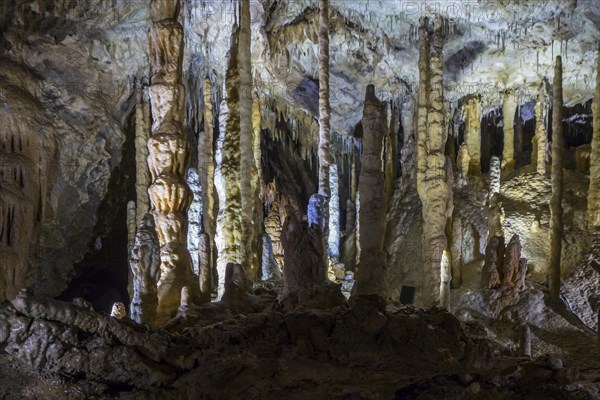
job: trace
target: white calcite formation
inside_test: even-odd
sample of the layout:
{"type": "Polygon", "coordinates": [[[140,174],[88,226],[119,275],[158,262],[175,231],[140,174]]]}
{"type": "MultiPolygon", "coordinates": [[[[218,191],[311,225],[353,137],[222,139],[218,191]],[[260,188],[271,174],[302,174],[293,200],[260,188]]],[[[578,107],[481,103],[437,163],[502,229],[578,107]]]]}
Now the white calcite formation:
{"type": "Polygon", "coordinates": [[[187,236],[187,211],[193,198],[184,177],[188,162],[188,145],[183,127],[184,95],[184,87],[181,83],[181,72],[183,41],[183,27],[177,22],[175,12],[178,1],[153,0],[152,24],[149,33],[149,43],[151,67],[151,84],[149,92],[152,114],[152,135],[148,142],[149,157],[148,161],[152,182],[148,190],[161,248],[161,272],[158,284],[158,294],[157,323],[165,323],[175,314],[180,303],[181,288],[185,285],[193,284],[193,275],[191,258],[186,246],[187,236]]]}
{"type": "Polygon", "coordinates": [[[510,91],[504,94],[502,107],[503,123],[503,143],[502,166],[502,170],[509,170],[514,168],[515,162],[515,139],[514,120],[517,107],[517,100],[514,91],[510,91]]]}
{"type": "Polygon", "coordinates": [[[387,296],[387,287],[385,282],[386,254],[383,249],[385,230],[386,203],[383,168],[381,156],[386,120],[385,105],[376,97],[374,86],[370,85],[366,89],[365,102],[362,122],[363,132],[363,150],[361,159],[362,165],[359,180],[360,205],[358,217],[360,222],[359,231],[359,244],[360,252],[357,269],[356,278],[357,282],[356,289],[356,294],[387,296]]]}
{"type": "Polygon", "coordinates": [[[547,171],[546,165],[548,160],[547,153],[548,153],[547,138],[546,122],[548,110],[546,84],[541,84],[540,86],[535,108],[536,128],[535,133],[532,139],[532,148],[533,148],[531,160],[537,171],[540,175],[544,175],[547,171]]]}
{"type": "MultiPolygon", "coordinates": [[[[465,123],[465,140],[469,163],[469,173],[477,176],[481,174],[481,112],[481,100],[479,96],[470,96],[463,106],[463,112],[465,123]]],[[[461,166],[466,159],[466,155],[463,154],[461,164],[461,166]]]]}

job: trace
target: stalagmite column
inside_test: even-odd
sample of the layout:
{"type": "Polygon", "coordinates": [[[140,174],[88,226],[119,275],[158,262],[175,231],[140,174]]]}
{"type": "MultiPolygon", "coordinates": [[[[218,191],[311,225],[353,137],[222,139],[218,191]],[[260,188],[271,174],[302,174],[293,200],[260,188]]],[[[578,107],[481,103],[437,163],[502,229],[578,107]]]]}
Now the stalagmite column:
{"type": "Polygon", "coordinates": [[[382,160],[381,157],[383,136],[385,132],[385,108],[383,103],[377,99],[373,85],[368,85],[366,93],[362,123],[363,129],[363,142],[362,165],[359,180],[360,205],[359,210],[360,229],[359,236],[359,243],[360,253],[356,276],[357,294],[375,294],[383,297],[387,297],[387,289],[385,281],[386,257],[383,247],[385,232],[385,224],[386,202],[382,160]]]}
{"type": "Polygon", "coordinates": [[[397,168],[397,148],[396,133],[394,132],[395,124],[391,122],[396,120],[392,118],[393,109],[389,102],[388,104],[386,113],[388,123],[387,125],[385,139],[385,164],[384,168],[385,174],[386,205],[390,203],[394,192],[394,184],[398,173],[397,168]]]}
{"type": "Polygon", "coordinates": [[[419,65],[420,77],[419,92],[417,166],[417,189],[422,203],[423,225],[423,246],[424,260],[423,264],[422,301],[425,306],[430,307],[440,305],[440,279],[442,256],[447,247],[446,228],[449,191],[446,175],[446,159],[444,154],[447,134],[444,124],[443,85],[443,42],[441,17],[436,15],[430,51],[427,31],[426,20],[420,26],[420,54],[419,65]]]}
{"type": "Polygon", "coordinates": [[[330,188],[329,215],[329,230],[327,239],[328,247],[328,254],[331,259],[338,260],[340,255],[340,223],[339,219],[340,215],[339,192],[339,186],[338,167],[335,162],[330,165],[330,180],[329,178],[330,188]]]}
{"type": "Polygon", "coordinates": [[[560,286],[562,242],[563,232],[563,211],[562,207],[563,189],[563,135],[562,130],[563,108],[562,71],[562,66],[561,57],[557,56],[554,70],[553,93],[552,134],[552,162],[551,171],[552,193],[550,204],[551,216],[550,227],[551,231],[550,246],[550,263],[549,280],[550,296],[553,301],[558,301],[560,298],[560,286]]]}
{"type": "Polygon", "coordinates": [[[258,270],[262,265],[262,248],[263,250],[262,240],[264,236],[264,217],[263,204],[260,196],[262,176],[262,167],[261,162],[262,158],[261,141],[261,122],[260,103],[258,95],[255,92],[253,96],[252,111],[253,141],[253,149],[255,168],[256,173],[251,176],[252,192],[254,202],[253,211],[254,237],[253,248],[261,250],[253,252],[254,257],[253,264],[258,270]]]}
{"type": "MultiPolygon", "coordinates": [[[[221,129],[224,133],[221,164],[222,176],[225,186],[224,210],[222,227],[223,241],[222,257],[225,263],[243,264],[243,257],[241,245],[243,240],[241,222],[242,207],[240,183],[241,172],[240,167],[240,144],[239,81],[238,58],[238,39],[239,31],[235,26],[231,41],[228,65],[225,81],[225,97],[221,105],[221,129]]],[[[219,289],[221,290],[224,283],[224,270],[219,267],[219,289]]]]}
{"type": "Polygon", "coordinates": [[[254,158],[254,143],[253,139],[254,133],[252,116],[253,112],[252,80],[251,63],[251,39],[250,16],[250,0],[241,0],[239,39],[239,65],[240,87],[239,102],[240,140],[240,167],[245,176],[240,181],[240,189],[242,210],[241,217],[242,238],[241,247],[242,254],[241,263],[245,269],[247,278],[251,281],[255,281],[259,273],[257,259],[258,249],[252,247],[255,238],[254,213],[255,200],[254,198],[253,183],[258,175],[254,158]]]}
{"type": "Polygon", "coordinates": [[[519,329],[519,348],[520,356],[527,357],[531,357],[531,330],[527,324],[522,324],[519,329]]]}
{"type": "Polygon", "coordinates": [[[199,261],[200,268],[199,275],[199,289],[200,287],[199,299],[200,303],[209,302],[211,298],[212,286],[212,272],[214,261],[215,218],[214,214],[215,204],[214,173],[214,153],[213,149],[214,137],[214,120],[212,100],[212,90],[210,80],[205,77],[203,94],[204,102],[203,118],[204,120],[204,131],[200,134],[198,142],[198,168],[202,190],[202,222],[203,236],[200,240],[199,261]]]}
{"type": "Polygon", "coordinates": [[[463,143],[459,148],[457,159],[457,162],[459,170],[459,177],[458,181],[460,186],[463,186],[467,184],[467,178],[469,173],[470,165],[470,161],[471,161],[469,153],[467,144],[463,143]]]}
{"type": "Polygon", "coordinates": [[[187,211],[191,202],[191,192],[184,179],[188,161],[188,145],[183,128],[185,88],[182,84],[183,28],[176,20],[178,5],[177,0],[168,1],[153,0],[151,4],[153,21],[149,33],[149,42],[151,66],[151,85],[149,89],[152,114],[152,135],[148,142],[149,157],[148,161],[152,182],[148,191],[161,248],[161,273],[158,290],[157,324],[166,323],[175,314],[180,303],[181,288],[185,285],[194,285],[191,257],[186,247],[187,235],[187,211]]]}
{"type": "Polygon", "coordinates": [[[136,181],[135,185],[136,191],[136,204],[135,227],[139,226],[144,216],[149,210],[148,188],[150,184],[150,174],[147,161],[148,157],[148,149],[149,125],[145,113],[147,106],[145,105],[144,90],[140,82],[136,90],[135,127],[135,151],[136,155],[135,159],[136,167],[136,181]]]}
{"type": "Polygon", "coordinates": [[[535,167],[538,174],[542,175],[546,173],[546,153],[547,133],[545,123],[547,110],[545,85],[542,84],[538,96],[535,108],[536,126],[534,137],[532,139],[532,153],[531,160],[535,167]]]}
{"type": "Polygon", "coordinates": [[[470,173],[477,176],[481,175],[481,104],[481,100],[479,96],[474,96],[469,98],[463,108],[465,123],[465,140],[470,158],[469,169],[470,173]]]}
{"type": "Polygon", "coordinates": [[[332,157],[330,151],[330,116],[331,112],[330,103],[329,66],[329,0],[320,0],[320,15],[318,32],[319,46],[319,132],[318,159],[319,159],[318,184],[318,193],[323,199],[324,205],[322,215],[323,238],[328,238],[328,203],[330,196],[329,173],[330,166],[332,162],[332,157]]]}
{"type": "Polygon", "coordinates": [[[501,177],[501,164],[499,158],[495,156],[492,156],[490,161],[489,178],[489,198],[491,199],[494,193],[500,193],[501,177]]]}
{"type": "Polygon", "coordinates": [[[514,143],[515,140],[514,135],[514,118],[517,105],[517,101],[513,91],[510,91],[504,94],[503,105],[503,141],[502,170],[510,170],[514,169],[515,162],[514,143]]]}
{"type": "Polygon", "coordinates": [[[451,283],[451,288],[459,288],[462,284],[463,280],[462,275],[462,253],[461,249],[462,241],[462,220],[459,216],[452,219],[452,230],[450,250],[451,250],[451,272],[452,276],[451,283]]]}
{"type": "Polygon", "coordinates": [[[138,323],[145,323],[154,324],[156,316],[158,302],[157,285],[161,272],[160,265],[160,244],[155,229],[154,219],[151,214],[146,214],[141,223],[137,232],[134,245],[130,254],[130,262],[131,276],[133,277],[131,302],[130,307],[130,315],[132,320],[138,323]]]}
{"type": "Polygon", "coordinates": [[[598,51],[597,70],[595,95],[593,103],[593,133],[591,146],[590,163],[590,180],[588,196],[588,222],[590,229],[595,230],[600,229],[600,48],[598,51]]]}

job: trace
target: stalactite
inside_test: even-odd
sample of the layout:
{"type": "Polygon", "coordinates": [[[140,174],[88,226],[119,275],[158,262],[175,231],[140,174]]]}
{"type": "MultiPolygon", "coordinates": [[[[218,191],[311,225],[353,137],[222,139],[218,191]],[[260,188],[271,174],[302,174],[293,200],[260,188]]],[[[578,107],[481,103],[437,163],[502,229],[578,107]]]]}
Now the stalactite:
{"type": "Polygon", "coordinates": [[[563,229],[563,211],[562,207],[563,189],[563,135],[562,131],[563,109],[562,68],[561,56],[557,56],[554,70],[553,91],[552,134],[552,161],[551,170],[552,192],[550,203],[551,216],[550,227],[551,232],[550,243],[549,280],[550,296],[553,301],[559,301],[560,297],[561,261],[563,229]]]}
{"type": "Polygon", "coordinates": [[[141,222],[135,238],[135,242],[130,253],[130,267],[132,279],[132,291],[130,309],[130,316],[132,320],[138,323],[143,323],[154,324],[157,316],[158,297],[157,286],[161,272],[160,243],[156,233],[154,220],[151,214],[146,214],[141,222]]]}
{"type": "Polygon", "coordinates": [[[446,228],[449,191],[447,177],[446,159],[444,154],[447,135],[447,131],[444,126],[443,81],[443,41],[441,17],[435,16],[434,29],[430,48],[429,44],[426,19],[422,21],[420,32],[420,48],[419,69],[420,73],[419,96],[419,107],[417,117],[418,138],[417,157],[417,190],[422,203],[423,225],[423,235],[422,239],[424,254],[422,285],[422,300],[424,305],[429,307],[440,305],[440,279],[442,257],[447,248],[446,228]]]}
{"type": "Polygon", "coordinates": [[[536,168],[537,173],[541,175],[546,173],[547,134],[545,122],[546,118],[547,110],[546,92],[545,85],[542,84],[539,91],[535,108],[536,126],[535,133],[532,139],[532,146],[533,150],[531,159],[536,168]]]}
{"type": "Polygon", "coordinates": [[[593,131],[591,147],[590,162],[590,179],[588,195],[588,222],[590,230],[596,230],[600,229],[600,47],[598,51],[596,77],[596,81],[595,96],[593,102],[593,131]]]}
{"type": "Polygon", "coordinates": [[[318,194],[323,198],[324,212],[321,214],[324,220],[321,224],[323,231],[322,233],[324,238],[328,238],[328,208],[327,204],[330,198],[329,171],[332,161],[332,157],[330,151],[330,117],[331,113],[330,100],[329,71],[329,0],[319,0],[320,7],[319,14],[318,40],[319,42],[319,65],[318,69],[319,75],[319,141],[318,150],[319,168],[318,177],[319,181],[318,186],[318,194]]]}
{"type": "Polygon", "coordinates": [[[514,120],[517,104],[516,97],[514,91],[510,91],[504,94],[502,111],[503,115],[503,141],[502,170],[510,170],[514,168],[515,162],[515,157],[514,144],[515,140],[514,135],[514,120]]]}
{"type": "Polygon", "coordinates": [[[382,152],[383,137],[385,130],[385,107],[375,95],[374,85],[369,85],[366,92],[364,109],[362,121],[363,131],[363,146],[362,163],[359,181],[360,204],[359,215],[360,227],[359,242],[360,252],[356,276],[357,284],[356,291],[358,295],[366,294],[387,297],[387,286],[385,281],[386,259],[386,254],[383,248],[385,229],[386,202],[382,160],[381,156],[382,152]]]}
{"type": "Polygon", "coordinates": [[[152,23],[149,33],[149,43],[152,77],[151,75],[150,98],[152,113],[152,135],[148,142],[148,165],[151,173],[152,181],[148,191],[161,248],[161,273],[158,285],[158,297],[157,324],[164,324],[176,313],[180,301],[181,286],[194,284],[191,257],[186,247],[187,233],[187,211],[191,202],[191,192],[184,179],[184,175],[188,160],[188,146],[183,128],[184,94],[185,89],[181,82],[182,75],[181,68],[183,53],[183,28],[176,20],[177,3],[152,0],[152,23]]]}
{"type": "Polygon", "coordinates": [[[481,100],[479,96],[474,96],[469,98],[463,108],[465,123],[465,140],[470,158],[470,165],[469,169],[471,174],[477,176],[481,175],[481,100]]]}
{"type": "Polygon", "coordinates": [[[139,226],[143,217],[149,210],[149,203],[148,190],[151,180],[147,162],[148,156],[148,139],[150,134],[148,121],[145,114],[147,107],[144,101],[144,90],[140,81],[136,90],[135,125],[135,149],[136,181],[135,185],[136,193],[136,200],[135,204],[136,208],[134,226],[135,227],[139,226]]]}
{"type": "Polygon", "coordinates": [[[254,210],[255,204],[253,184],[258,174],[254,157],[253,103],[252,86],[251,43],[250,10],[250,0],[241,0],[241,6],[238,51],[239,55],[239,116],[240,168],[244,173],[244,179],[240,179],[241,211],[241,234],[242,238],[241,245],[241,258],[240,262],[246,270],[246,277],[251,281],[256,280],[260,271],[258,261],[259,249],[254,247],[257,230],[254,224],[254,210]]]}
{"type": "Polygon", "coordinates": [[[202,190],[202,228],[204,237],[200,238],[199,261],[199,285],[200,289],[199,298],[200,303],[210,302],[212,289],[212,272],[214,264],[214,258],[215,248],[214,244],[215,232],[215,203],[216,205],[214,182],[214,173],[215,167],[214,163],[213,144],[214,120],[212,98],[211,94],[212,90],[209,78],[205,78],[203,91],[204,105],[203,115],[204,123],[204,130],[200,134],[198,142],[198,168],[202,190]]]}

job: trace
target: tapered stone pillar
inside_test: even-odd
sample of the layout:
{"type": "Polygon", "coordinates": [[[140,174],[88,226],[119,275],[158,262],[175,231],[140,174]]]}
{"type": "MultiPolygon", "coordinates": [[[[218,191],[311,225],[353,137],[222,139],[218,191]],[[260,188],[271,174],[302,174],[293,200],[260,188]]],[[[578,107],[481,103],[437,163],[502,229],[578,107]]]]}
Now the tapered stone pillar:
{"type": "Polygon", "coordinates": [[[514,132],[514,120],[517,104],[516,96],[512,90],[504,94],[503,105],[503,141],[502,170],[510,170],[514,168],[515,162],[515,152],[514,145],[515,141],[514,132]]]}
{"type": "Polygon", "coordinates": [[[185,285],[194,285],[191,258],[186,246],[187,238],[187,211],[193,198],[184,178],[189,159],[188,146],[183,127],[185,90],[182,84],[183,28],[177,21],[178,0],[153,0],[151,4],[152,14],[152,23],[149,33],[149,41],[151,68],[151,84],[149,90],[152,114],[152,134],[148,142],[148,164],[152,182],[148,190],[152,211],[161,248],[161,275],[158,284],[158,293],[157,324],[163,324],[175,315],[179,306],[181,289],[185,285]]]}
{"type": "Polygon", "coordinates": [[[469,170],[470,174],[478,176],[481,175],[481,103],[481,99],[477,95],[469,98],[463,106],[463,110],[465,123],[465,139],[469,156],[469,170]]]}
{"type": "Polygon", "coordinates": [[[422,303],[427,307],[438,306],[443,300],[440,296],[442,257],[447,248],[446,229],[450,191],[447,180],[446,158],[444,154],[447,136],[445,125],[443,94],[443,25],[441,17],[435,16],[431,47],[428,40],[427,21],[422,22],[420,30],[420,49],[419,70],[420,74],[419,95],[419,105],[417,121],[418,136],[417,147],[417,190],[422,203],[423,227],[422,239],[423,249],[422,303]]]}
{"type": "Polygon", "coordinates": [[[357,295],[372,294],[381,296],[385,298],[387,294],[387,287],[385,282],[386,254],[383,249],[385,230],[385,222],[386,204],[383,168],[381,156],[382,152],[383,136],[385,132],[385,106],[375,95],[374,85],[368,85],[366,93],[362,123],[363,131],[363,142],[362,165],[359,180],[360,205],[359,210],[359,219],[360,223],[359,242],[360,253],[356,276],[357,295]]]}
{"type": "Polygon", "coordinates": [[[552,134],[552,162],[551,171],[552,193],[550,204],[551,215],[550,226],[551,233],[550,238],[550,265],[549,278],[550,296],[553,301],[558,301],[560,297],[561,262],[563,229],[563,211],[562,207],[563,191],[563,132],[562,128],[563,110],[562,67],[561,57],[557,56],[554,70],[553,91],[552,134]]]}
{"type": "Polygon", "coordinates": [[[546,155],[547,151],[547,142],[546,117],[548,110],[546,98],[547,96],[545,85],[541,84],[535,108],[536,126],[534,137],[532,139],[532,154],[531,159],[532,163],[535,167],[538,174],[542,175],[546,173],[546,167],[547,159],[546,155]]]}

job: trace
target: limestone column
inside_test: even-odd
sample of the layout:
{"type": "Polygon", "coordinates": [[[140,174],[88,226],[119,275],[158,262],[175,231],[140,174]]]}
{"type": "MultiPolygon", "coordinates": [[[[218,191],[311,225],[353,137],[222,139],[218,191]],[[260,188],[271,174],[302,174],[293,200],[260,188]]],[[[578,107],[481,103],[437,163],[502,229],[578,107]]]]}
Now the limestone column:
{"type": "Polygon", "coordinates": [[[418,134],[417,161],[417,190],[422,203],[423,225],[423,261],[422,302],[427,307],[440,305],[440,290],[442,257],[447,248],[446,230],[449,189],[446,179],[446,159],[444,154],[447,135],[445,124],[443,96],[443,24],[440,16],[436,16],[430,49],[429,44],[426,19],[420,26],[420,50],[419,69],[420,73],[419,96],[419,107],[417,121],[418,134]]]}
{"type": "Polygon", "coordinates": [[[328,238],[328,203],[330,196],[329,171],[332,161],[332,157],[330,151],[330,116],[331,112],[330,101],[329,70],[329,0],[319,0],[320,7],[318,32],[319,48],[319,62],[318,66],[319,76],[319,134],[318,157],[319,161],[318,180],[318,193],[322,198],[323,205],[322,220],[323,238],[328,238]]]}
{"type": "Polygon", "coordinates": [[[541,84],[535,108],[536,125],[534,137],[532,139],[532,157],[531,155],[532,164],[535,165],[537,173],[541,175],[546,174],[546,159],[547,133],[545,123],[547,111],[546,94],[545,85],[541,84]]]}
{"type": "Polygon", "coordinates": [[[469,157],[469,170],[471,174],[477,176],[481,175],[481,112],[481,99],[477,95],[469,98],[463,107],[463,110],[465,122],[465,143],[466,141],[469,157]]]}
{"type": "Polygon", "coordinates": [[[244,173],[244,178],[240,180],[240,188],[242,212],[241,217],[242,239],[241,246],[241,262],[246,272],[246,277],[251,281],[255,281],[259,275],[257,260],[258,249],[253,247],[256,231],[254,224],[254,208],[255,204],[253,184],[257,176],[256,164],[254,158],[254,149],[253,106],[252,83],[251,54],[250,0],[241,0],[239,39],[239,66],[240,88],[239,101],[240,141],[240,168],[244,173]]]}
{"type": "Polygon", "coordinates": [[[517,104],[516,97],[514,91],[510,91],[504,94],[503,105],[503,143],[502,170],[510,170],[514,169],[515,161],[514,144],[515,140],[514,135],[514,120],[517,104]]]}
{"type": "Polygon", "coordinates": [[[499,158],[493,155],[490,160],[489,179],[489,199],[495,194],[493,193],[500,194],[501,176],[501,164],[499,158]]]}
{"type": "Polygon", "coordinates": [[[600,48],[598,54],[596,77],[596,84],[595,95],[593,103],[593,133],[591,146],[590,163],[590,180],[588,196],[588,221],[590,229],[597,230],[600,228],[600,48]]]}
{"type": "Polygon", "coordinates": [[[563,189],[563,134],[562,130],[563,108],[562,71],[561,57],[557,56],[554,70],[553,93],[552,134],[552,160],[551,171],[552,193],[550,204],[551,216],[550,227],[551,231],[550,244],[550,264],[549,278],[550,296],[553,301],[558,301],[560,298],[560,282],[561,268],[560,268],[562,248],[563,226],[563,211],[562,207],[563,189]]]}
{"type": "Polygon", "coordinates": [[[204,122],[204,131],[200,134],[198,142],[198,168],[202,190],[202,220],[203,236],[200,240],[199,263],[200,267],[199,280],[200,293],[199,298],[200,303],[210,302],[212,289],[212,273],[214,261],[215,214],[214,216],[215,202],[214,173],[215,168],[213,147],[214,139],[214,118],[212,100],[212,90],[210,81],[207,76],[204,80],[204,88],[203,92],[204,104],[203,116],[204,122]]]}
{"type": "Polygon", "coordinates": [[[459,216],[452,219],[452,229],[450,251],[451,249],[451,288],[457,288],[461,287],[463,281],[462,274],[462,253],[461,249],[462,241],[462,220],[459,216]]]}
{"type": "Polygon", "coordinates": [[[135,125],[135,145],[136,181],[135,185],[136,193],[136,203],[135,226],[139,226],[143,218],[149,212],[149,207],[148,188],[150,184],[150,175],[147,162],[148,156],[148,151],[149,125],[145,114],[147,107],[145,104],[144,90],[140,81],[136,90],[135,125]]]}
{"type": "Polygon", "coordinates": [[[376,97],[373,85],[368,85],[366,93],[362,122],[363,132],[363,144],[362,163],[358,189],[360,196],[359,219],[360,223],[359,242],[360,253],[356,276],[357,294],[372,294],[381,296],[385,298],[387,294],[387,287],[385,282],[386,254],[383,249],[385,230],[385,221],[386,205],[383,166],[381,157],[386,114],[384,104],[376,97]]]}
{"type": "Polygon", "coordinates": [[[149,89],[152,114],[152,135],[148,142],[148,163],[152,182],[148,191],[161,249],[161,273],[158,290],[157,324],[163,324],[174,316],[180,303],[181,287],[194,284],[191,257],[186,247],[187,235],[187,211],[192,200],[191,192],[184,178],[189,159],[188,146],[183,127],[185,90],[182,83],[183,28],[177,21],[178,0],[153,0],[151,4],[152,14],[152,23],[149,33],[149,43],[151,67],[151,85],[149,89]]]}
{"type": "MultiPolygon", "coordinates": [[[[222,231],[223,237],[222,257],[225,263],[243,264],[242,241],[242,223],[241,219],[242,207],[240,180],[241,175],[240,166],[240,130],[239,93],[238,42],[239,30],[235,26],[232,36],[227,71],[225,81],[225,97],[221,105],[221,128],[224,132],[224,136],[221,165],[222,177],[225,184],[222,231]]],[[[219,269],[219,290],[224,283],[224,270],[219,269]]]]}

